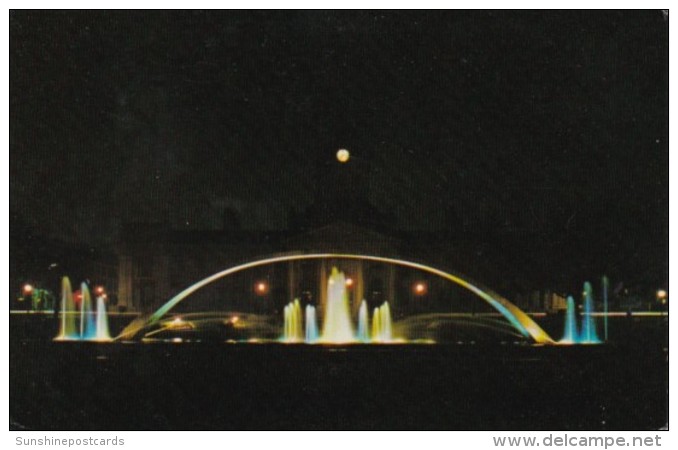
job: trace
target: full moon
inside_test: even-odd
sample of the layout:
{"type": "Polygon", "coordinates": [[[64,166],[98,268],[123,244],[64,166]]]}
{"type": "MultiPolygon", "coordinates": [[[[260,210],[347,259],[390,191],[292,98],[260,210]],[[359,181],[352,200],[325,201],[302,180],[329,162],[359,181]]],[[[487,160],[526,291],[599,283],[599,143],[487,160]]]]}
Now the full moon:
{"type": "Polygon", "coordinates": [[[348,150],[344,149],[339,149],[336,154],[336,157],[338,161],[342,163],[346,163],[349,159],[350,158],[350,154],[348,150]]]}

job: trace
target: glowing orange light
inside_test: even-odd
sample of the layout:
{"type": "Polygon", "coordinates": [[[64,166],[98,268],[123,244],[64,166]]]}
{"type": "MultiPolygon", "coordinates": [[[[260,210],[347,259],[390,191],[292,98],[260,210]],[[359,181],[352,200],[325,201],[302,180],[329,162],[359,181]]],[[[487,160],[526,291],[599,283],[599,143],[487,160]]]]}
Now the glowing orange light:
{"type": "Polygon", "coordinates": [[[352,278],[346,278],[345,283],[347,287],[352,287],[354,284],[354,282],[352,278]]]}
{"type": "Polygon", "coordinates": [[[97,286],[95,289],[95,293],[99,295],[104,293],[104,289],[103,286],[97,286]]]}
{"type": "Polygon", "coordinates": [[[231,318],[231,323],[234,324],[238,322],[239,321],[239,317],[237,316],[235,316],[231,318]]]}
{"type": "Polygon", "coordinates": [[[426,284],[422,282],[419,282],[414,285],[413,290],[416,295],[422,295],[426,294],[427,290],[427,288],[426,284]]]}
{"type": "Polygon", "coordinates": [[[659,290],[658,290],[656,294],[658,299],[664,299],[667,297],[667,293],[665,290],[661,289],[659,290]]]}
{"type": "Polygon", "coordinates": [[[260,295],[266,294],[268,291],[268,284],[262,281],[255,283],[255,292],[260,295]]]}
{"type": "Polygon", "coordinates": [[[33,286],[30,284],[25,284],[23,287],[23,291],[25,295],[31,294],[33,290],[33,286]]]}

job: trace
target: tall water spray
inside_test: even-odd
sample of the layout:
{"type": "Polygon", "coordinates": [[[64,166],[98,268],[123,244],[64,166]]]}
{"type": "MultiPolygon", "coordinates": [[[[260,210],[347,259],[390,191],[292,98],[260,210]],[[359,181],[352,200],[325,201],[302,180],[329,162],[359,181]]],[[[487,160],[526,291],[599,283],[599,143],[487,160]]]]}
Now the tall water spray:
{"type": "Polygon", "coordinates": [[[96,319],[93,310],[91,296],[87,285],[84,281],[81,285],[80,318],[80,338],[85,340],[94,339],[96,336],[96,319]]]}
{"type": "Polygon", "coordinates": [[[97,299],[96,322],[96,329],[95,340],[100,341],[110,341],[111,337],[109,331],[105,300],[103,296],[98,296],[97,299]]]}
{"type": "Polygon", "coordinates": [[[316,312],[316,308],[311,305],[307,305],[305,312],[305,339],[306,343],[315,343],[318,339],[318,329],[316,312]]]}
{"type": "Polygon", "coordinates": [[[604,340],[607,341],[608,339],[608,299],[609,281],[607,277],[603,276],[602,280],[603,290],[603,295],[604,317],[604,340]]]}
{"type": "Polygon", "coordinates": [[[284,334],[283,339],[287,342],[302,342],[304,338],[302,326],[302,321],[301,308],[299,299],[296,299],[284,308],[284,334]]]}
{"type": "Polygon", "coordinates": [[[372,342],[388,342],[393,340],[392,332],[392,321],[389,304],[386,301],[382,306],[374,309],[372,324],[372,342]]]}
{"type": "Polygon", "coordinates": [[[322,336],[321,341],[329,343],[349,343],[355,340],[352,323],[350,317],[348,297],[345,284],[346,282],[344,274],[334,266],[328,281],[327,300],[323,324],[322,336]]]}
{"type": "Polygon", "coordinates": [[[563,337],[560,342],[563,343],[568,343],[572,344],[578,341],[576,318],[576,307],[574,299],[572,296],[568,296],[567,301],[567,308],[565,317],[565,321],[564,332],[563,337]]]}
{"type": "Polygon", "coordinates": [[[381,316],[379,307],[375,307],[373,311],[372,320],[372,331],[371,335],[372,337],[372,341],[379,341],[379,338],[381,330],[381,316]]]}
{"type": "Polygon", "coordinates": [[[77,308],[73,298],[73,294],[70,281],[68,277],[63,277],[62,280],[61,305],[61,315],[60,330],[56,340],[76,340],[80,338],[79,328],[76,323],[77,308]]]}
{"type": "Polygon", "coordinates": [[[369,327],[368,308],[367,304],[364,299],[361,303],[359,310],[357,339],[361,342],[369,342],[369,327]]]}
{"type": "Polygon", "coordinates": [[[599,343],[600,341],[597,335],[595,319],[592,315],[594,311],[592,288],[591,283],[587,282],[584,285],[584,308],[582,320],[581,334],[579,339],[579,343],[591,344],[594,343],[599,343]]]}
{"type": "Polygon", "coordinates": [[[390,307],[389,302],[385,302],[380,308],[381,321],[381,327],[380,338],[382,342],[388,342],[392,340],[392,321],[390,307]]]}

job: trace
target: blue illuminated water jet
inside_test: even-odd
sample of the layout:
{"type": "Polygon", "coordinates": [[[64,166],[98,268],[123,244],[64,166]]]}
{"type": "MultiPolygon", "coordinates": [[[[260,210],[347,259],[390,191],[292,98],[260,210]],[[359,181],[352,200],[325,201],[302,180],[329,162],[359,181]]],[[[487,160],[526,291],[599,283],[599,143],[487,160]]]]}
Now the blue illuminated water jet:
{"type": "Polygon", "coordinates": [[[603,296],[604,318],[604,340],[607,341],[608,339],[608,297],[609,281],[607,277],[603,276],[602,280],[603,290],[603,296]]]}
{"type": "Polygon", "coordinates": [[[576,307],[575,302],[572,296],[568,296],[567,301],[567,308],[565,318],[565,324],[563,337],[560,341],[560,343],[571,344],[577,343],[578,339],[576,319],[576,307]]]}
{"type": "Polygon", "coordinates": [[[601,343],[597,335],[595,319],[592,314],[594,311],[592,288],[591,283],[587,282],[584,285],[584,289],[583,293],[584,297],[584,308],[582,320],[581,333],[579,337],[578,342],[582,344],[590,344],[601,343]]]}
{"type": "Polygon", "coordinates": [[[87,283],[81,283],[80,320],[80,338],[85,340],[96,339],[96,319],[93,310],[91,297],[87,283]]]}

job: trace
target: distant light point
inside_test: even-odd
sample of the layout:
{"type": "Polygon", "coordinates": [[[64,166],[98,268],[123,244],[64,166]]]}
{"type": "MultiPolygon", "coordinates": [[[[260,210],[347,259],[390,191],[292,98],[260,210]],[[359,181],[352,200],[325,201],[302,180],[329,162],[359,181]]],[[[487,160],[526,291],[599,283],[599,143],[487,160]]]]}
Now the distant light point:
{"type": "Polygon", "coordinates": [[[336,157],[338,161],[342,163],[346,163],[349,159],[350,158],[350,154],[348,150],[344,149],[339,149],[336,154],[336,157]]]}

